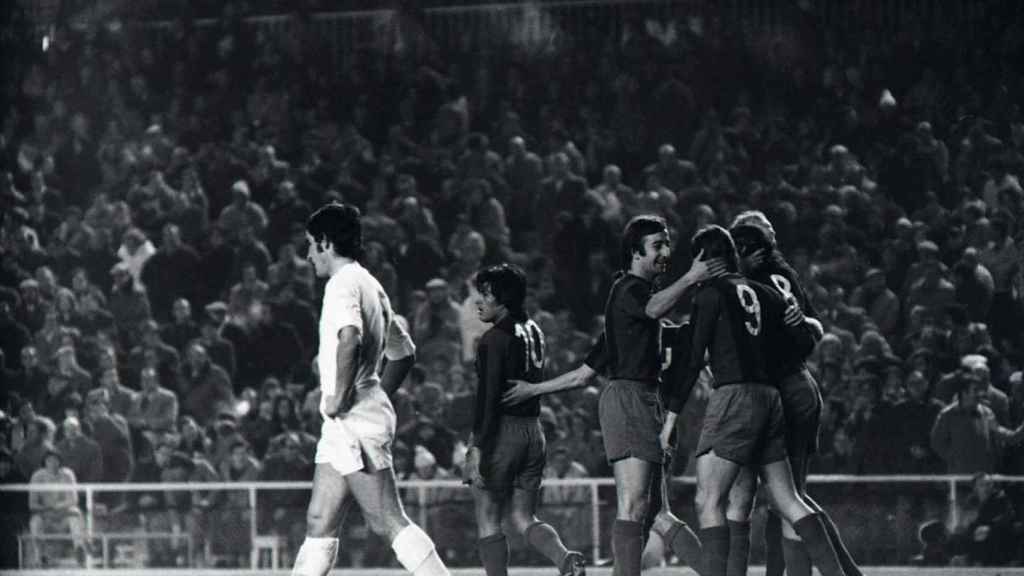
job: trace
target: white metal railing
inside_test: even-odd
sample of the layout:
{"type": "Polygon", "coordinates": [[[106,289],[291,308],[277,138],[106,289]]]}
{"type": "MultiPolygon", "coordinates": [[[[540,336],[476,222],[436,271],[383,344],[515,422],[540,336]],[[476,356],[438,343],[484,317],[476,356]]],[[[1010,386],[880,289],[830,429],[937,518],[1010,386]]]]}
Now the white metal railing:
{"type": "MultiPolygon", "coordinates": [[[[95,497],[100,493],[215,491],[247,492],[250,536],[255,543],[257,536],[257,496],[260,491],[299,490],[310,490],[312,482],[210,482],[206,483],[87,483],[72,485],[46,484],[41,485],[25,484],[0,485],[0,492],[47,492],[72,490],[85,495],[85,519],[87,538],[94,535],[95,497]]],[[[947,520],[952,527],[959,523],[958,485],[968,484],[973,480],[971,475],[811,475],[808,480],[810,484],[922,484],[945,485],[948,491],[949,516],[947,520]]],[[[614,478],[584,478],[580,479],[545,479],[544,487],[588,488],[591,517],[591,543],[593,558],[600,558],[601,533],[599,488],[614,486],[614,478]]],[[[406,502],[417,506],[417,522],[422,526],[427,526],[428,500],[428,489],[468,489],[458,480],[406,480],[398,482],[398,488],[415,493],[415,500],[406,502]]],[[[1024,476],[991,475],[990,479],[997,483],[1024,483],[1024,476]]],[[[672,483],[693,485],[697,480],[691,476],[678,476],[671,479],[672,483]]]]}

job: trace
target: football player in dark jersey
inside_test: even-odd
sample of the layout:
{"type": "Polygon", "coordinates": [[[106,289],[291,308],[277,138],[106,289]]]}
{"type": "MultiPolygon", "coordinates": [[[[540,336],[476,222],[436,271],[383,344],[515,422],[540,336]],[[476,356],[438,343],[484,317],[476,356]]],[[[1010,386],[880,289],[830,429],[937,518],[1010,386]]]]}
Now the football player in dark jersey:
{"type": "Polygon", "coordinates": [[[535,383],[542,379],[545,356],[544,336],[538,325],[526,315],[523,306],[526,293],[526,280],[522,271],[508,263],[484,268],[476,276],[475,283],[480,295],[477,306],[480,320],[493,326],[479,340],[476,361],[478,380],[472,442],[467,454],[465,469],[466,482],[473,486],[478,530],[478,549],[487,576],[506,576],[509,557],[508,542],[502,530],[502,519],[507,516],[511,525],[535,549],[550,560],[566,576],[585,575],[584,558],[580,552],[567,550],[556,530],[536,517],[537,500],[546,463],[546,440],[539,420],[540,404],[536,398],[514,406],[501,405],[502,395],[513,378],[535,383]]]}
{"type": "MultiPolygon", "coordinates": [[[[670,312],[691,286],[722,271],[724,263],[711,259],[697,259],[689,271],[663,289],[654,291],[653,279],[665,272],[671,253],[671,244],[665,220],[655,216],[637,216],[626,225],[622,244],[624,269],[611,288],[605,310],[604,349],[596,348],[583,366],[550,380],[532,386],[517,382],[506,394],[506,401],[514,403],[538,396],[581,387],[600,372],[610,380],[601,392],[599,417],[607,459],[613,466],[616,483],[617,515],[613,528],[612,543],[616,575],[640,576],[644,525],[649,508],[652,481],[665,459],[665,447],[659,439],[663,414],[659,391],[662,362],[660,319],[670,312]]],[[[661,510],[652,527],[688,565],[699,570],[700,544],[692,530],[667,510],[661,510]]]]}
{"type": "MultiPolygon", "coordinates": [[[[692,341],[685,372],[672,399],[660,437],[661,445],[669,445],[681,405],[687,400],[708,353],[715,382],[696,451],[698,484],[696,502],[701,529],[702,566],[707,576],[726,576],[729,565],[731,540],[749,543],[749,527],[745,534],[726,522],[726,505],[731,486],[743,467],[757,467],[780,514],[790,521],[809,549],[812,559],[824,576],[842,576],[843,572],[820,518],[797,495],[786,453],[781,397],[771,378],[770,361],[784,346],[793,346],[809,354],[816,339],[796,305],[789,306],[775,290],[740,276],[736,249],[730,234],[719,226],[708,226],[697,232],[690,246],[694,253],[726,260],[730,274],[703,283],[696,291],[691,313],[692,341]]],[[[746,570],[745,563],[733,566],[733,571],[746,570]]],[[[735,558],[747,556],[745,550],[735,558]]]]}
{"type": "MultiPolygon", "coordinates": [[[[822,402],[818,385],[804,364],[806,356],[794,347],[783,347],[771,370],[782,399],[785,424],[787,450],[798,495],[821,517],[846,576],[861,576],[860,571],[842,540],[832,518],[805,492],[809,458],[817,451],[822,402]]],[[[761,211],[746,211],[736,217],[730,230],[738,250],[742,272],[746,277],[776,289],[787,301],[797,304],[820,340],[822,328],[813,305],[805,293],[796,272],[784,259],[776,247],[774,227],[761,211]]],[[[811,568],[807,551],[790,525],[783,526],[777,514],[770,512],[765,527],[766,555],[766,576],[782,576],[784,568],[793,576],[810,576],[811,568]]],[[[749,522],[757,481],[752,470],[747,469],[740,474],[730,494],[727,516],[731,522],[749,522]]]]}

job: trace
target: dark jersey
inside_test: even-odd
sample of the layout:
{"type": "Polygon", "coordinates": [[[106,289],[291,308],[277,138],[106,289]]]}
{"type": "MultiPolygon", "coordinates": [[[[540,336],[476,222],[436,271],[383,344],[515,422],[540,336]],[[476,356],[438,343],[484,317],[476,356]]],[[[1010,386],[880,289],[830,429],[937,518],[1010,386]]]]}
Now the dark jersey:
{"type": "Polygon", "coordinates": [[[705,353],[709,352],[716,387],[737,383],[771,383],[773,371],[771,364],[780,347],[793,346],[805,351],[812,349],[814,345],[813,335],[805,325],[786,327],[783,321],[786,303],[776,290],[736,274],[730,274],[702,284],[698,289],[691,312],[692,338],[682,378],[670,398],[669,410],[678,413],[691,391],[705,362],[705,353]]]}
{"type": "Polygon", "coordinates": [[[652,293],[652,282],[631,274],[625,274],[617,279],[610,290],[605,309],[605,331],[607,363],[606,373],[609,379],[628,379],[656,383],[661,369],[661,321],[649,317],[645,310],[652,293]]]}
{"type": "MultiPolygon", "coordinates": [[[[778,254],[774,254],[761,266],[747,276],[751,279],[776,289],[786,301],[795,300],[806,317],[817,319],[817,313],[812,303],[802,288],[796,271],[791,267],[778,254]]],[[[774,377],[781,378],[800,371],[804,368],[804,362],[811,351],[806,352],[793,348],[783,346],[779,351],[778,360],[773,364],[774,377]]]]}
{"type": "Polygon", "coordinates": [[[510,379],[518,379],[533,383],[542,381],[545,356],[545,346],[543,334],[538,325],[530,319],[517,321],[508,315],[482,335],[477,347],[476,366],[478,379],[473,429],[474,445],[489,451],[493,446],[501,414],[526,417],[539,416],[540,402],[537,398],[512,406],[502,406],[500,401],[510,379]]]}

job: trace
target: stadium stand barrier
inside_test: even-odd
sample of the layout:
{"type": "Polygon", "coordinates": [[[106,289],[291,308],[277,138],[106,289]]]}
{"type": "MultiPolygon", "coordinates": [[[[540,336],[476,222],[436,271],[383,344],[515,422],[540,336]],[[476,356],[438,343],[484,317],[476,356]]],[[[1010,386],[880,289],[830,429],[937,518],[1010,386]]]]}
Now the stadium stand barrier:
{"type": "MultiPolygon", "coordinates": [[[[268,559],[273,567],[289,565],[288,547],[301,539],[309,482],[219,482],[211,483],[172,483],[74,484],[83,506],[87,541],[103,543],[91,562],[98,567],[198,567],[225,566],[220,561],[226,557],[236,558],[238,567],[262,567],[268,559]],[[180,505],[181,498],[196,493],[220,494],[212,506],[197,513],[195,508],[180,505]],[[161,495],[166,503],[144,511],[127,503],[144,493],[161,495]],[[142,547],[122,554],[128,560],[118,561],[109,543],[135,540],[142,547]],[[274,509],[273,495],[289,494],[287,508],[274,509]],[[158,563],[158,543],[168,560],[158,563]],[[138,522],[116,521],[117,512],[138,522]]],[[[960,526],[973,477],[965,475],[919,476],[811,475],[809,491],[832,512],[854,550],[874,564],[904,564],[915,551],[917,526],[924,520],[942,520],[951,531],[960,526]]],[[[565,527],[567,543],[585,549],[593,560],[606,558],[610,552],[608,527],[614,515],[614,482],[612,478],[545,479],[541,515],[565,527]]],[[[471,562],[473,537],[472,502],[467,488],[457,480],[405,480],[398,483],[409,515],[435,535],[440,549],[457,564],[460,555],[471,562]]],[[[673,478],[670,490],[674,511],[692,521],[695,477],[683,476],[673,478]]],[[[0,485],[0,492],[65,491],[66,485],[0,485]]],[[[365,543],[372,541],[363,525],[348,519],[345,538],[365,543]]],[[[1024,476],[991,475],[992,482],[1016,490],[1024,487],[1024,476]]],[[[355,566],[390,560],[386,553],[377,558],[372,556],[347,558],[355,566]]],[[[753,560],[759,560],[758,538],[754,539],[753,560]]],[[[45,534],[40,540],[61,540],[61,535],[45,534]]],[[[522,550],[518,560],[527,564],[531,560],[522,550]]],[[[22,535],[19,544],[33,541],[28,533],[22,535]]]]}

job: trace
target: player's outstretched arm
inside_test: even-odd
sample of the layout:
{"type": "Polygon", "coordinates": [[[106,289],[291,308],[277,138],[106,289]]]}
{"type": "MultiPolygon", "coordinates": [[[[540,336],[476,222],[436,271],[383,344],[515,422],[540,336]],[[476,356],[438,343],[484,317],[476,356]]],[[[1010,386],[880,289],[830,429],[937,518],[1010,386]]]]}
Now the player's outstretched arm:
{"type": "Polygon", "coordinates": [[[507,406],[515,405],[537,397],[585,387],[597,376],[597,372],[586,363],[577,368],[552,379],[537,383],[531,383],[521,380],[507,380],[511,386],[503,393],[501,404],[507,406]]]}
{"type": "Polygon", "coordinates": [[[324,394],[324,415],[330,419],[348,411],[354,403],[356,398],[354,381],[360,345],[360,332],[358,327],[352,326],[345,326],[338,332],[338,346],[336,354],[337,374],[336,372],[335,388],[332,394],[324,394]]]}
{"type": "Polygon", "coordinates": [[[669,313],[682,298],[688,289],[702,281],[719,276],[727,272],[726,264],[722,259],[718,258],[703,260],[703,250],[693,261],[690,268],[685,274],[668,286],[657,292],[652,294],[645,308],[645,312],[650,318],[659,319],[669,313]]]}

